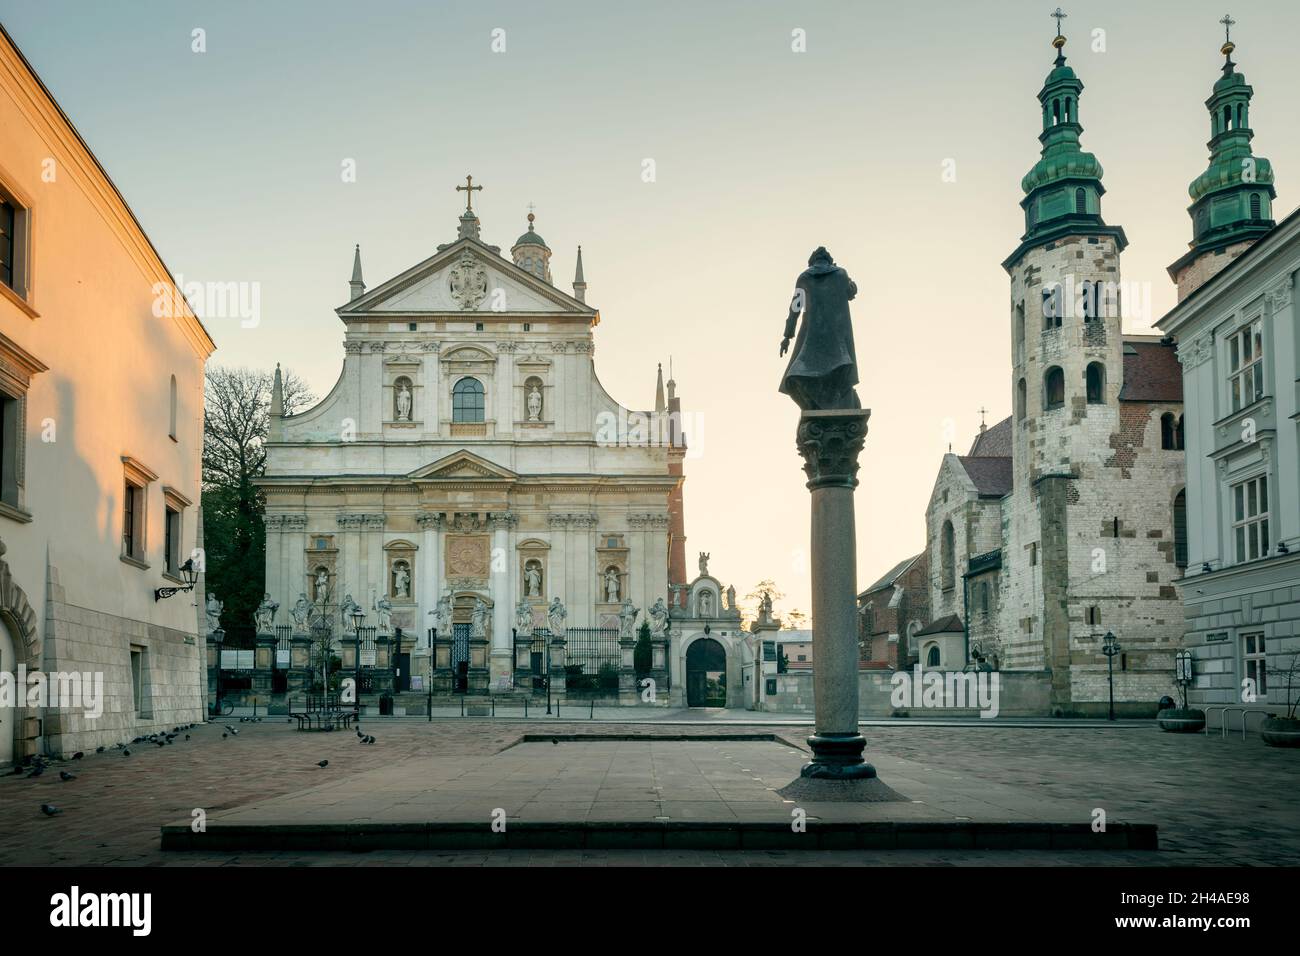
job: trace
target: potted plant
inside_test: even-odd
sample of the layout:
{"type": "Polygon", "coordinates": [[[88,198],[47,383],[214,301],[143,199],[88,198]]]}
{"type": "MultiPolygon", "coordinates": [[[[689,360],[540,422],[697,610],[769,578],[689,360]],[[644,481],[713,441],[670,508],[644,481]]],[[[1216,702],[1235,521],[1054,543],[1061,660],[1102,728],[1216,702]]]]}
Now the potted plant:
{"type": "Polygon", "coordinates": [[[1284,717],[1271,714],[1261,723],[1261,736],[1266,744],[1277,747],[1300,747],[1300,718],[1296,717],[1297,707],[1300,703],[1300,697],[1293,693],[1297,677],[1300,677],[1300,651],[1292,655],[1289,666],[1283,673],[1286,680],[1286,708],[1284,717]]]}
{"type": "Polygon", "coordinates": [[[1163,731],[1179,733],[1195,733],[1204,730],[1206,722],[1206,716],[1203,710],[1188,707],[1187,690],[1193,679],[1193,658],[1190,651],[1182,650],[1176,656],[1176,682],[1179,686],[1182,698],[1182,707],[1172,707],[1159,711],[1157,718],[1158,725],[1163,731]]]}

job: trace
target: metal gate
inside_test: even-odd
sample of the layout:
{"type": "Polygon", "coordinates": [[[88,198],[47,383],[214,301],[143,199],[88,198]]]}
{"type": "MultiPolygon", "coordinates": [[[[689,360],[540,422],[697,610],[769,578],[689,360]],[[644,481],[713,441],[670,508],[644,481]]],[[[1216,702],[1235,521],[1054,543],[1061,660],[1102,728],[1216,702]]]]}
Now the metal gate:
{"type": "Polygon", "coordinates": [[[457,693],[466,693],[468,689],[468,672],[470,659],[469,646],[471,631],[471,623],[454,623],[452,629],[452,635],[450,661],[453,678],[453,691],[457,693]]]}
{"type": "Polygon", "coordinates": [[[619,674],[622,657],[617,628],[583,627],[572,627],[567,629],[565,636],[566,694],[572,696],[617,697],[619,689],[619,674]]]}
{"type": "Polygon", "coordinates": [[[534,628],[530,648],[530,666],[532,677],[531,686],[534,691],[543,691],[546,687],[549,654],[548,648],[551,638],[549,630],[544,628],[534,628]]]}

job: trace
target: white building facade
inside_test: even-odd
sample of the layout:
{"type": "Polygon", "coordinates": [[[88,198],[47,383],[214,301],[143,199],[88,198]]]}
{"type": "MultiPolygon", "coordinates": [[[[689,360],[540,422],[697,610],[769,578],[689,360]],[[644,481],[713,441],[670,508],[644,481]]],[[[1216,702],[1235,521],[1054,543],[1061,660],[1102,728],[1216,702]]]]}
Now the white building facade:
{"type": "Polygon", "coordinates": [[[168,271],[112,182],[10,38],[0,30],[0,535],[0,765],[44,753],[61,756],[204,718],[204,646],[199,633],[198,589],[156,600],[156,589],[184,587],[182,565],[194,554],[199,526],[204,362],[215,346],[173,286],[168,271]]]}

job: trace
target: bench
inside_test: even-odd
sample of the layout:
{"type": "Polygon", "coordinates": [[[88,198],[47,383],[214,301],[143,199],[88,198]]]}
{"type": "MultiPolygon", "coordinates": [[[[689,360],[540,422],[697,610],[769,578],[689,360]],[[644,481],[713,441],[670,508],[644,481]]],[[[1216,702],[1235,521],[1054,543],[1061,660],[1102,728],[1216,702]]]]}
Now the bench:
{"type": "Polygon", "coordinates": [[[359,711],[354,705],[349,709],[344,707],[336,695],[309,695],[305,708],[295,710],[290,706],[289,718],[297,720],[299,730],[331,731],[337,728],[349,729],[354,721],[359,719],[359,711]]]}

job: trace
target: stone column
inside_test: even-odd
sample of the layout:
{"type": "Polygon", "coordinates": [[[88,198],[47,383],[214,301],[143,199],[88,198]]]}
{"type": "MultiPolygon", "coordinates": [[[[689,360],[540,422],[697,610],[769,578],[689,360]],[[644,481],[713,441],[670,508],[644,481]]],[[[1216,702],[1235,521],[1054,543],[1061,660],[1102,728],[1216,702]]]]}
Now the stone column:
{"type": "MultiPolygon", "coordinates": [[[[418,574],[416,619],[415,628],[418,636],[412,651],[412,666],[416,669],[415,657],[432,655],[432,649],[428,645],[428,630],[435,625],[433,612],[441,595],[440,550],[442,545],[438,531],[442,522],[442,514],[432,512],[422,512],[416,516],[416,521],[422,532],[420,552],[417,561],[419,568],[418,574]]],[[[419,667],[423,669],[428,662],[423,660],[419,667]]],[[[412,673],[421,673],[419,669],[412,673]]]]}
{"type": "Polygon", "coordinates": [[[517,576],[514,559],[509,546],[510,531],[518,521],[514,512],[493,512],[489,517],[489,525],[492,531],[492,551],[490,562],[491,593],[493,605],[491,647],[489,663],[491,690],[510,689],[513,685],[513,656],[511,624],[515,600],[513,583],[517,576]]]}
{"type": "Polygon", "coordinates": [[[854,492],[857,485],[858,457],[864,445],[870,411],[866,409],[803,411],[795,439],[811,491],[811,557],[815,734],[807,739],[814,757],[801,771],[801,777],[837,780],[874,779],[875,769],[863,761],[864,739],[858,731],[858,668],[854,492]]]}

